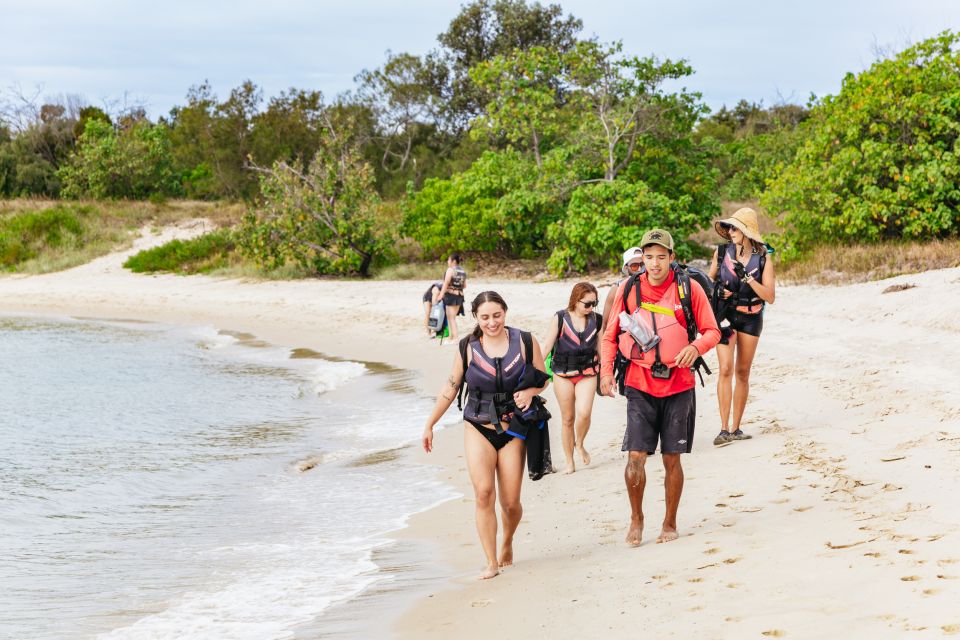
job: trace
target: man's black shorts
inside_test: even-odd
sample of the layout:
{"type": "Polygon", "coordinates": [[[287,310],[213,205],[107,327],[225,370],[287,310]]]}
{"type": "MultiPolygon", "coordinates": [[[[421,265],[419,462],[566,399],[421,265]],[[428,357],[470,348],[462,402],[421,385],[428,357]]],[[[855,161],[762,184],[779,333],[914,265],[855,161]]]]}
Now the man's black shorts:
{"type": "Polygon", "coordinates": [[[695,389],[664,397],[657,397],[628,386],[625,391],[627,402],[627,426],[621,451],[644,451],[652,455],[656,450],[659,440],[661,453],[690,453],[692,449],[696,413],[695,400],[695,389]]]}

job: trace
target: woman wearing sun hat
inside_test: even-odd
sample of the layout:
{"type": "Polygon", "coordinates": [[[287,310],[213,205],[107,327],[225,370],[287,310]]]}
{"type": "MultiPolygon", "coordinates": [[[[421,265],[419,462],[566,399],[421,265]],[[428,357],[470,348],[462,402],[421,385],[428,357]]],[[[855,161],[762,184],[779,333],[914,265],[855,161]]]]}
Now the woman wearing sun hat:
{"type": "Polygon", "coordinates": [[[763,325],[764,305],[775,301],[775,278],[773,262],[767,259],[767,248],[760,233],[756,212],[749,208],[740,208],[731,217],[715,222],[715,230],[727,243],[719,245],[713,257],[709,274],[719,288],[727,309],[725,317],[730,323],[729,327],[722,327],[721,343],[717,345],[719,371],[717,392],[722,429],[713,442],[718,446],[753,437],[741,431],[740,426],[749,392],[750,373],[763,325]],[[735,389],[733,383],[734,375],[736,379],[735,389]]]}

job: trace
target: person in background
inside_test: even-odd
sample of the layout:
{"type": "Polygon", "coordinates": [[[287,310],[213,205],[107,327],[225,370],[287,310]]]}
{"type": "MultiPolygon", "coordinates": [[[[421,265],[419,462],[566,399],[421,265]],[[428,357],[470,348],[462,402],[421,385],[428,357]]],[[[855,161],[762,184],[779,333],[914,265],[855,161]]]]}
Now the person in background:
{"type": "Polygon", "coordinates": [[[552,353],[551,367],[553,371],[554,390],[560,408],[562,424],[562,442],[566,460],[565,474],[575,472],[574,449],[578,451],[584,465],[590,465],[591,458],[584,445],[585,438],[590,428],[593,404],[597,388],[597,376],[599,372],[599,340],[602,318],[596,311],[598,303],[598,293],[595,286],[587,282],[579,282],[572,288],[567,308],[557,312],[548,330],[546,339],[541,348],[543,353],[552,353]]]}
{"type": "Polygon", "coordinates": [[[721,446],[739,440],[749,439],[753,436],[743,432],[740,426],[749,392],[750,373],[763,325],[763,316],[766,304],[773,304],[775,300],[775,277],[773,261],[767,258],[767,248],[761,236],[756,212],[749,208],[741,208],[729,218],[715,222],[716,231],[727,243],[719,246],[712,258],[709,275],[717,287],[722,287],[722,299],[718,300],[724,310],[723,315],[730,323],[730,327],[724,327],[717,351],[719,366],[717,393],[721,423],[721,430],[714,440],[714,445],[721,446]],[[736,379],[735,389],[733,385],[734,375],[736,379]]]}
{"type": "Polygon", "coordinates": [[[601,332],[605,329],[609,320],[610,311],[618,288],[627,278],[637,273],[643,265],[642,250],[640,247],[631,247],[623,253],[621,272],[624,277],[611,287],[606,296],[602,315],[603,321],[601,328],[601,332]]]}
{"type": "Polygon", "coordinates": [[[431,284],[427,291],[423,294],[422,299],[424,311],[424,324],[428,336],[432,336],[434,332],[429,327],[430,313],[434,304],[433,301],[438,294],[442,287],[442,281],[436,281],[431,284]]]}
{"type": "Polygon", "coordinates": [[[456,344],[459,339],[459,332],[456,318],[461,312],[464,300],[464,293],[466,286],[466,271],[461,267],[461,255],[455,252],[450,255],[447,261],[447,269],[440,289],[435,295],[433,300],[434,304],[442,300],[444,304],[450,331],[450,344],[456,344]]]}

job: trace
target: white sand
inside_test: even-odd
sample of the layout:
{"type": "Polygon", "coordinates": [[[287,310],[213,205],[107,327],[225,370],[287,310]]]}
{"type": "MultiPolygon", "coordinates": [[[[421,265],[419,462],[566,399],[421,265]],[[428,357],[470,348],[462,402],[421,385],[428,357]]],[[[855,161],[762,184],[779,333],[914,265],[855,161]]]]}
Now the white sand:
{"type": "MultiPolygon", "coordinates": [[[[402,535],[434,540],[450,575],[446,585],[407,613],[395,628],[398,636],[415,638],[620,637],[789,638],[934,638],[960,631],[960,268],[843,287],[782,287],[766,316],[744,428],[757,437],[716,450],[710,443],[718,428],[713,377],[699,393],[698,427],[693,454],[683,457],[686,482],[678,520],[681,538],[669,544],[653,544],[663,514],[662,471],[658,457],[649,460],[643,545],[635,550],[623,542],[630,513],[622,481],[624,455],[619,450],[626,416],[624,400],[598,399],[587,444],[595,460],[571,476],[554,475],[524,485],[525,515],[517,536],[516,564],[491,582],[474,580],[483,560],[474,528],[472,499],[463,463],[461,428],[440,432],[429,458],[465,496],[419,516],[402,535]],[[914,283],[916,288],[883,295],[880,291],[894,283],[914,283]]],[[[7,313],[35,313],[157,320],[247,331],[278,344],[309,347],[331,355],[384,362],[420,372],[419,389],[432,397],[446,375],[455,352],[423,338],[420,298],[427,282],[247,282],[200,277],[133,275],[119,267],[124,253],[55,275],[0,277],[0,310],[7,313]]],[[[470,280],[469,294],[496,288],[511,305],[509,324],[542,332],[567,298],[571,282],[535,284],[470,280]]],[[[554,461],[562,464],[558,418],[553,427],[554,461]]],[[[161,240],[147,237],[138,247],[161,240]]]]}

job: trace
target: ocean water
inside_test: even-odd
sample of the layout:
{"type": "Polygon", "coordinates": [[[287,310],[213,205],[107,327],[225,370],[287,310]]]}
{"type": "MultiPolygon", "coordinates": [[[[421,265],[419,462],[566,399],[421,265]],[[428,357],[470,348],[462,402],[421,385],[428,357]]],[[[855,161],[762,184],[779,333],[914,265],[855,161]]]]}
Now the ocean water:
{"type": "Polygon", "coordinates": [[[386,533],[403,525],[408,516],[454,496],[451,490],[434,479],[431,469],[408,461],[401,450],[416,443],[431,402],[411,392],[405,372],[369,364],[335,361],[304,349],[280,349],[243,334],[119,321],[0,317],[0,639],[144,638],[265,639],[296,637],[299,628],[323,629],[324,613],[335,605],[399,577],[380,570],[373,558],[390,541],[386,533]]]}

